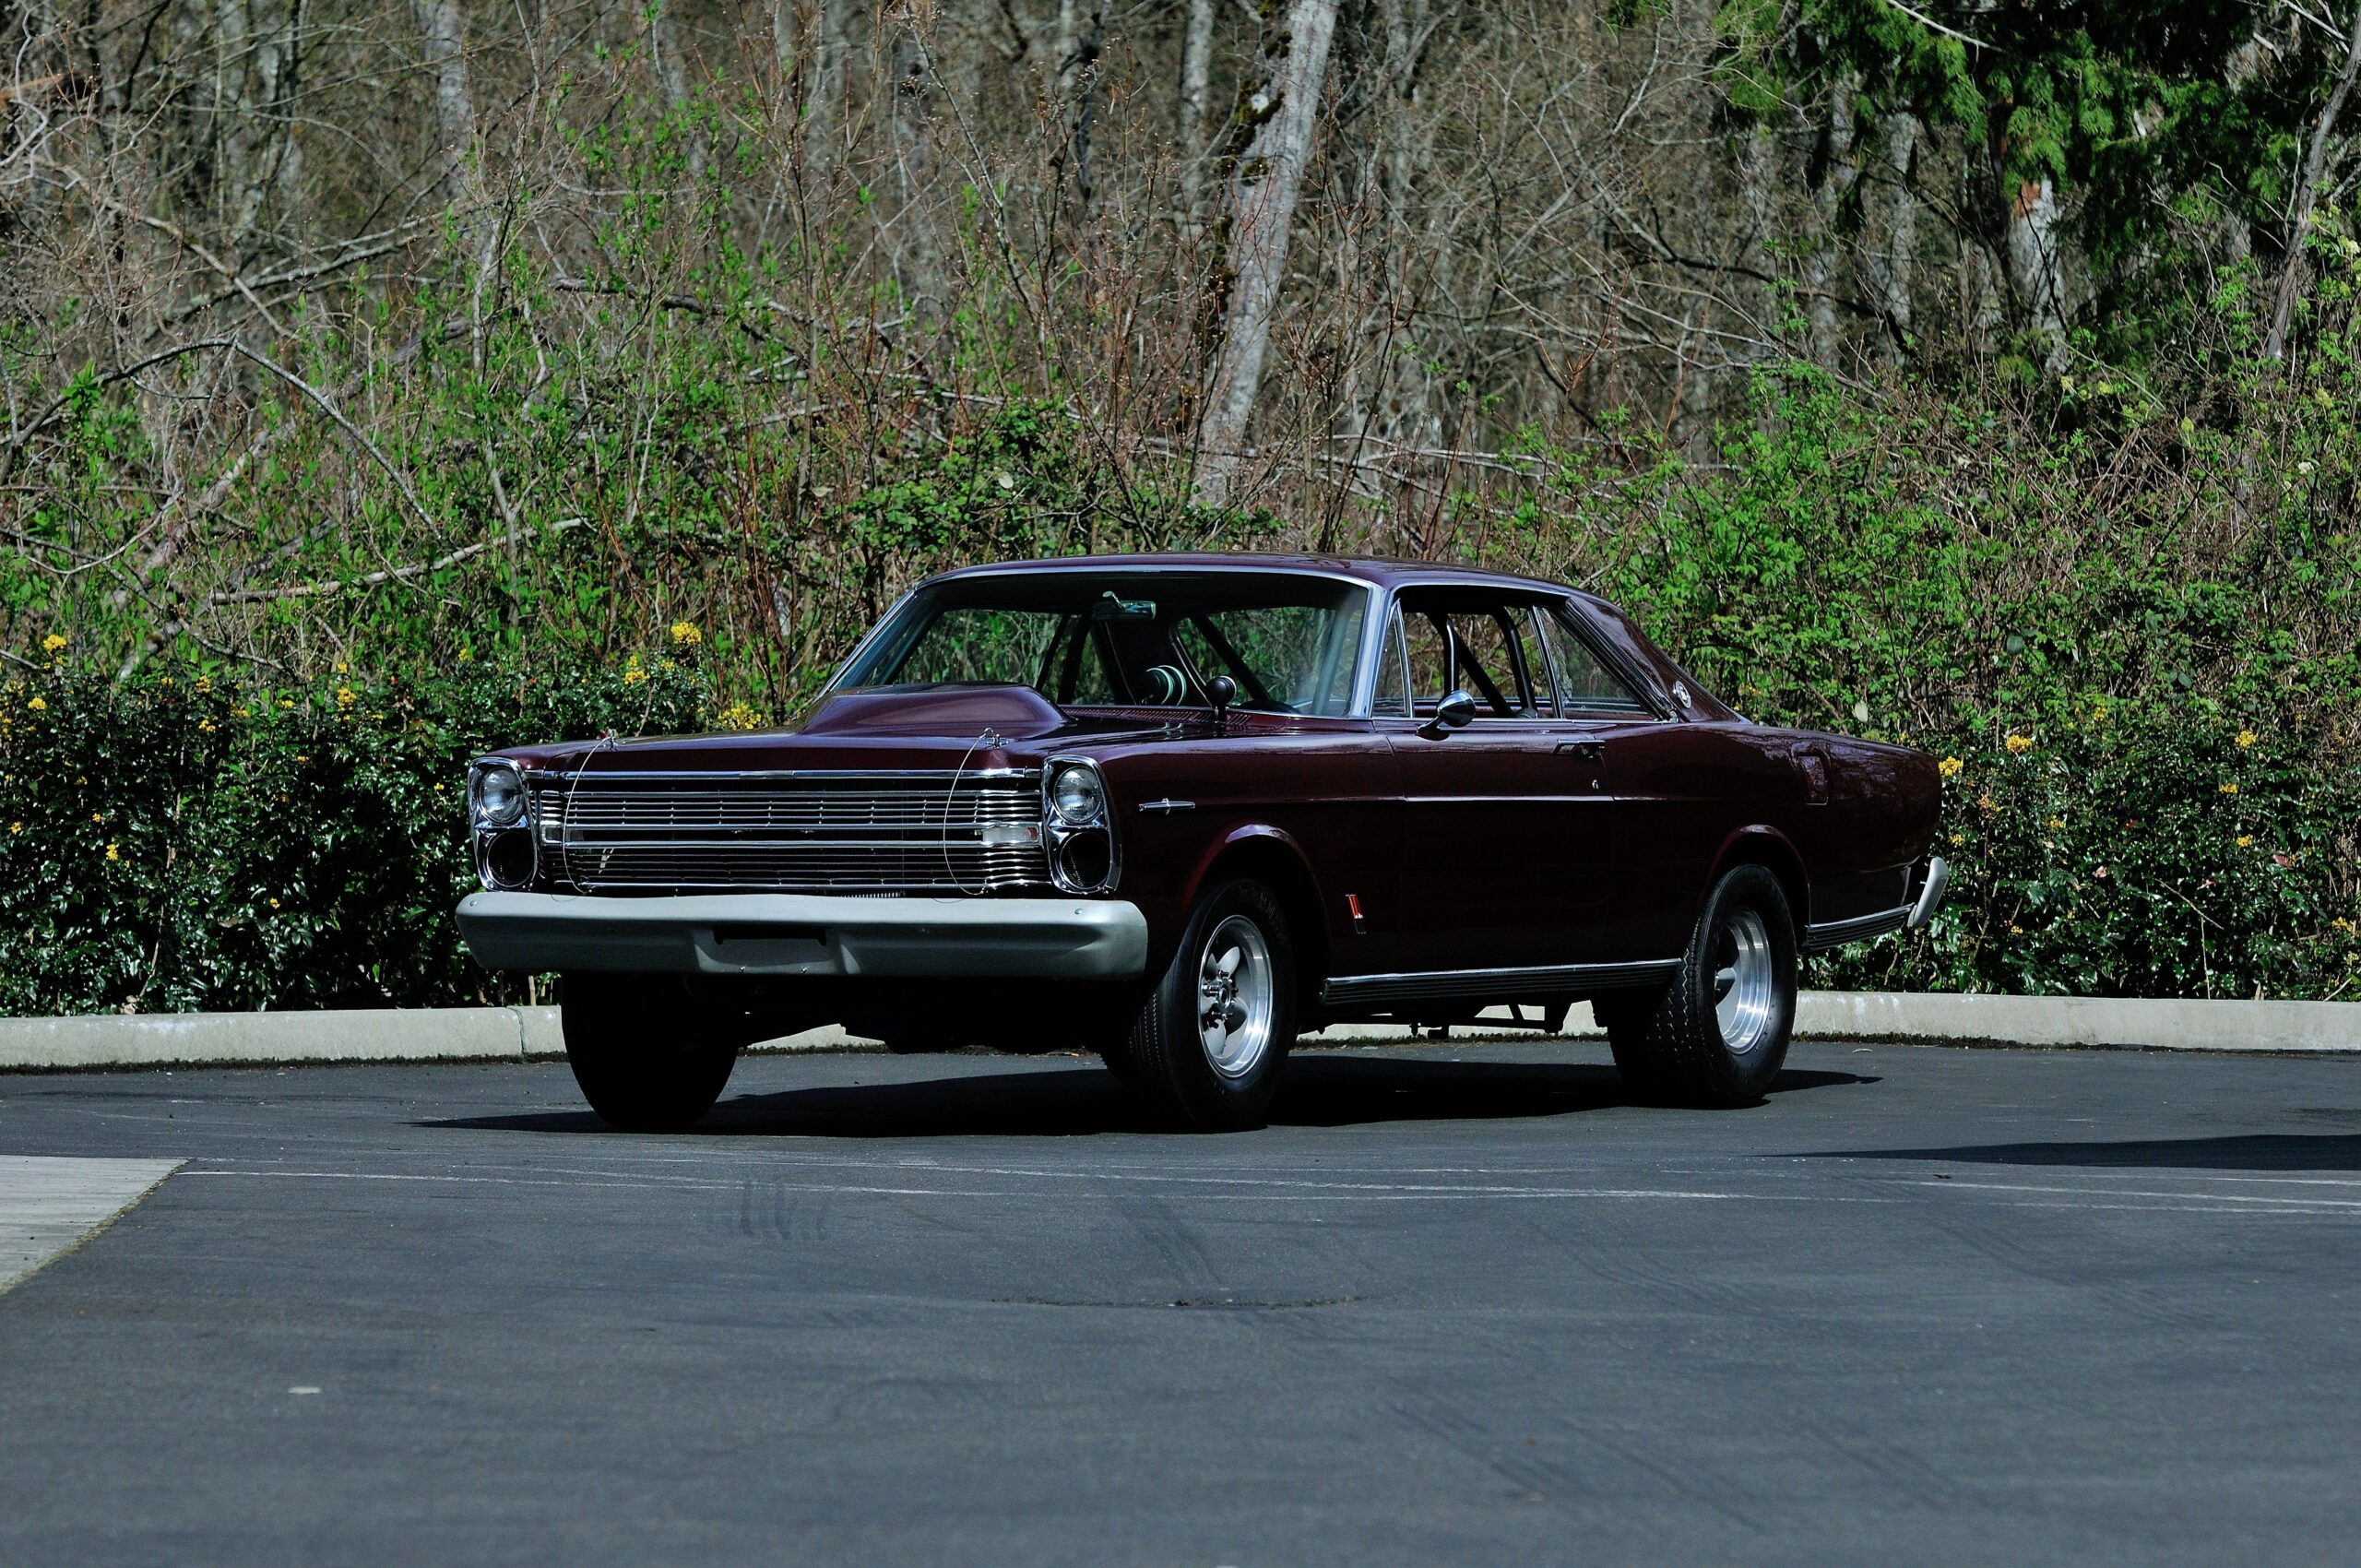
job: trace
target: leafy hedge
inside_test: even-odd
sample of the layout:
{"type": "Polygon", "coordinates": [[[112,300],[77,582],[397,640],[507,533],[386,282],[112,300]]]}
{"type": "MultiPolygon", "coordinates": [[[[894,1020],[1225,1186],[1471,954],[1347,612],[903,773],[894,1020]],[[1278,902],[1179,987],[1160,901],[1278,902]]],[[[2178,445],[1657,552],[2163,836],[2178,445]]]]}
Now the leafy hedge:
{"type": "Polygon", "coordinates": [[[455,1004],[522,998],[524,986],[481,970],[461,951],[450,910],[475,881],[468,858],[462,770],[467,759],[499,746],[553,736],[682,730],[738,717],[709,712],[701,675],[670,659],[647,659],[607,672],[547,674],[470,668],[415,683],[331,671],[332,684],[281,690],[234,689],[185,671],[120,687],[65,664],[0,688],[0,1013],[18,1015],[455,1004]]]}

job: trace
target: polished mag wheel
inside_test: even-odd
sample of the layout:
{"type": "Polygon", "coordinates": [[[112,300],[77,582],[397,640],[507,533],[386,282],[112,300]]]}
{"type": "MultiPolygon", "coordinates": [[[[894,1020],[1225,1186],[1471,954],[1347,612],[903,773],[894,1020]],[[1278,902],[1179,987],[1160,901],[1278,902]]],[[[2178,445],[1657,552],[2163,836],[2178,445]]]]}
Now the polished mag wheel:
{"type": "Polygon", "coordinates": [[[1234,915],[1221,921],[1205,943],[1199,968],[1202,1004],[1199,1033],[1208,1063],[1225,1078],[1235,1080],[1251,1075],[1263,1061],[1272,1040],[1275,1006],[1271,953],[1262,933],[1248,917],[1234,915]]]}
{"type": "Polygon", "coordinates": [[[1297,980],[1287,918],[1274,892],[1261,882],[1235,877],[1209,885],[1193,909],[1172,957],[1124,1034],[1107,1039],[1101,1048],[1109,1064],[1162,1122],[1191,1130],[1230,1131],[1262,1124],[1294,1037],[1297,980]]]}
{"type": "Polygon", "coordinates": [[[1717,930],[1714,988],[1716,1020],[1725,1048],[1735,1056],[1743,1057],[1761,1049],[1772,1034],[1777,1014],[1776,968],[1763,916],[1752,907],[1732,908],[1717,930]]]}
{"type": "Polygon", "coordinates": [[[1798,951],[1789,903],[1779,879],[1764,866],[1744,863],[1726,872],[1709,891],[1672,980],[1659,989],[1615,993],[1594,1001],[1594,1012],[1607,1029],[1616,1063],[1632,1094],[1644,1100],[1705,1107],[1737,1107],[1759,1102],[1784,1063],[1794,1019],[1798,951]]]}

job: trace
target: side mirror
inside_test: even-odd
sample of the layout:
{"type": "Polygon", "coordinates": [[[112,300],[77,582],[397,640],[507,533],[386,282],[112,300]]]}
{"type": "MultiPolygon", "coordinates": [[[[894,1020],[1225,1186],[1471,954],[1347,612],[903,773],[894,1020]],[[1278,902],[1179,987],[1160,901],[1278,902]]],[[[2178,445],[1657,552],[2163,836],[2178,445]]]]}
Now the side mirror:
{"type": "Polygon", "coordinates": [[[1431,719],[1418,731],[1419,735],[1431,740],[1439,740],[1470,723],[1477,714],[1477,699],[1464,690],[1455,690],[1442,699],[1431,719]]]}
{"type": "Polygon", "coordinates": [[[1225,675],[1217,675],[1206,683],[1205,690],[1212,706],[1214,721],[1218,725],[1225,720],[1228,708],[1237,700],[1238,687],[1234,680],[1225,675]]]}

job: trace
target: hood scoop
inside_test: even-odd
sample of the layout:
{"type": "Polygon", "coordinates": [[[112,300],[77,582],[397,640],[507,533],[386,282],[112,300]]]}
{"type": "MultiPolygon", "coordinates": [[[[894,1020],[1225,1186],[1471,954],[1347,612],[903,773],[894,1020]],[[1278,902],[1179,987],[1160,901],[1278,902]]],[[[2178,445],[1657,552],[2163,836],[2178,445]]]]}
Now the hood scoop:
{"type": "Polygon", "coordinates": [[[801,729],[810,735],[853,734],[955,736],[973,735],[988,727],[1008,739],[1020,740],[1044,736],[1066,726],[1066,715],[1030,687],[995,684],[847,693],[830,698],[814,710],[801,729]]]}

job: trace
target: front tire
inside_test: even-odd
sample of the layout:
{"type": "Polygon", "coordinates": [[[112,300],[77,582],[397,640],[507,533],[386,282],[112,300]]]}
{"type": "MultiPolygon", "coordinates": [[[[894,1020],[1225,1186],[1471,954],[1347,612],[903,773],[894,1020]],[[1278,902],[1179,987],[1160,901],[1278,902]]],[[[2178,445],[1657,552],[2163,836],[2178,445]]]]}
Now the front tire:
{"type": "Polygon", "coordinates": [[[1296,975],[1287,922],[1275,895],[1259,882],[1240,879],[1222,883],[1205,893],[1192,912],[1173,958],[1122,1041],[1106,1053],[1120,1077],[1175,1126],[1194,1131],[1238,1131],[1262,1125],[1294,1039],[1296,975]]]}
{"type": "Polygon", "coordinates": [[[638,1132],[679,1131],[694,1125],[717,1100],[731,1075],[741,1040],[711,1009],[698,1004],[672,976],[586,972],[561,976],[561,1020],[568,1063],[587,1100],[599,1117],[621,1130],[638,1132]]]}
{"type": "Polygon", "coordinates": [[[1703,1108],[1736,1108],[1759,1103],[1781,1069],[1789,1047],[1797,994],[1797,950],[1790,907],[1776,877],[1764,867],[1741,864],[1722,876],[1706,899],[1676,978],[1660,994],[1602,1001],[1593,1009],[1608,1032],[1615,1062],[1628,1087],[1643,1100],[1703,1108]]]}

